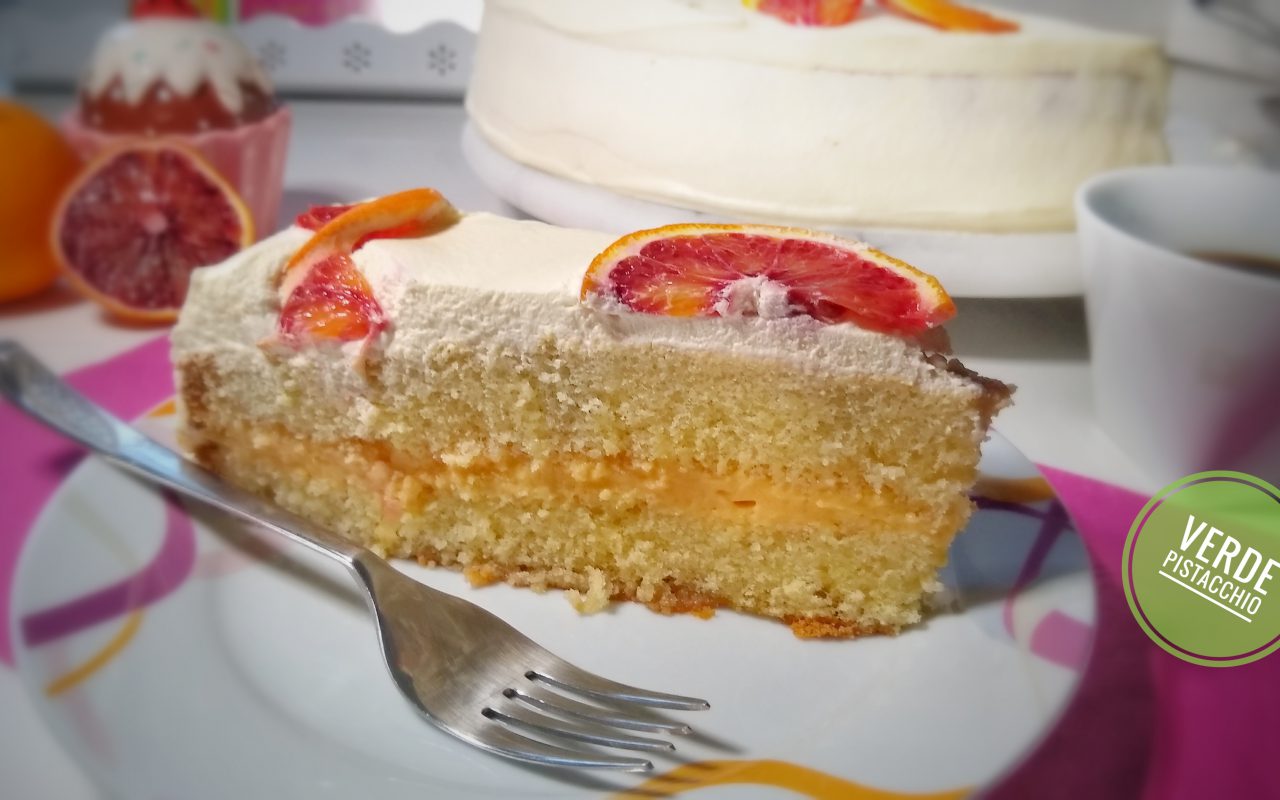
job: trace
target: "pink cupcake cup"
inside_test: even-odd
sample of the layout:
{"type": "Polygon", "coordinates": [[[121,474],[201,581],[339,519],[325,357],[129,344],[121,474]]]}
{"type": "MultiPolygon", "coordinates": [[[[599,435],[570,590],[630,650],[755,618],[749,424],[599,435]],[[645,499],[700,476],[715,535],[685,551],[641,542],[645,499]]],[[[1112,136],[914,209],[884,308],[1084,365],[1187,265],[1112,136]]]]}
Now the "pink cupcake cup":
{"type": "Polygon", "coordinates": [[[282,106],[263,119],[227,130],[214,130],[192,134],[166,134],[154,137],[104,132],[85,126],[74,108],[63,117],[62,130],[71,146],[86,160],[137,138],[172,141],[196,151],[236,189],[251,214],[257,239],[275,232],[283,190],[283,180],[292,116],[287,107],[282,106]]]}

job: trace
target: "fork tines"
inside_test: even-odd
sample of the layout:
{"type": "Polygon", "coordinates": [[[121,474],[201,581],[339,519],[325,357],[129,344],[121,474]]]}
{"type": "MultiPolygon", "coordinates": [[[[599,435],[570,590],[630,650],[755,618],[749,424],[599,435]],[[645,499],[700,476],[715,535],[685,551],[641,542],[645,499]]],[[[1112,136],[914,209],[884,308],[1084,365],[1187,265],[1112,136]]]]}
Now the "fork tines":
{"type": "MultiPolygon", "coordinates": [[[[646,771],[653,768],[652,762],[642,758],[609,756],[594,749],[575,747],[574,744],[657,752],[674,752],[675,745],[663,738],[635,735],[624,731],[686,736],[692,732],[688,725],[655,712],[654,708],[677,710],[704,710],[710,707],[706,700],[649,691],[614,682],[565,664],[551,669],[526,671],[525,680],[505,689],[500,696],[508,702],[497,701],[481,710],[485,717],[506,727],[504,733],[523,740],[530,750],[524,760],[570,766],[646,771]],[[571,693],[594,702],[585,702],[563,693],[571,693]]],[[[520,754],[508,752],[511,756],[521,758],[520,754]]],[[[503,736],[512,745],[510,736],[503,736]]]]}

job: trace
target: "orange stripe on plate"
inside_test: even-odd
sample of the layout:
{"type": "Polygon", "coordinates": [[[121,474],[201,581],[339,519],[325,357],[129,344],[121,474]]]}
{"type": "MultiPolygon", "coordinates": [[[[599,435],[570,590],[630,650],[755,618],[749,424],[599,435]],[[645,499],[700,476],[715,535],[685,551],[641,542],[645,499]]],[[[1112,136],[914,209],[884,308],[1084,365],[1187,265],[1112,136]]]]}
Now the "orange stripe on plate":
{"type": "Polygon", "coordinates": [[[174,398],[170,398],[147,413],[147,417],[152,418],[168,416],[173,416],[176,412],[176,402],[174,398]]]}
{"type": "Polygon", "coordinates": [[[671,797],[709,786],[733,784],[767,785],[784,789],[818,800],[955,800],[968,796],[972,789],[964,788],[932,793],[910,793],[874,788],[799,765],[775,760],[749,760],[745,761],[709,761],[684,764],[667,773],[652,778],[634,788],[614,795],[615,800],[634,800],[671,797]]]}
{"type": "Polygon", "coordinates": [[[46,696],[53,697],[65,692],[86,680],[109,662],[128,645],[140,626],[143,615],[142,611],[135,611],[127,618],[118,632],[103,648],[82,664],[50,682],[45,689],[46,696]]]}
{"type": "Polygon", "coordinates": [[[992,476],[980,475],[972,491],[973,495],[996,501],[1014,503],[1028,503],[1054,499],[1055,493],[1047,481],[1040,476],[1025,478],[1003,478],[992,476]]]}

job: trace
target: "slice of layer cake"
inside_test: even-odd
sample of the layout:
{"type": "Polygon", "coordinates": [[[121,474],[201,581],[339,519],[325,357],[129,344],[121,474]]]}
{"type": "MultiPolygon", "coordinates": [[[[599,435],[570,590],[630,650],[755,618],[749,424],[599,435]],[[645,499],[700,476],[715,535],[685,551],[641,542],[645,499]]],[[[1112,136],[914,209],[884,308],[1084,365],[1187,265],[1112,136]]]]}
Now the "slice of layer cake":
{"type": "Polygon", "coordinates": [[[185,443],[198,461],[232,480],[390,556],[461,568],[472,582],[566,589],[580,610],[598,610],[612,600],[636,600],[660,611],[707,613],[721,607],[784,620],[800,636],[845,636],[896,631],[921,619],[922,603],[972,507],[967,496],[991,415],[1007,401],[1008,390],[927,349],[953,307],[932,279],[858,244],[788,228],[685,226],[625,238],[454,211],[437,194],[423,189],[345,209],[319,210],[303,221],[320,230],[292,227],[223,263],[197,272],[173,340],[185,443]]]}

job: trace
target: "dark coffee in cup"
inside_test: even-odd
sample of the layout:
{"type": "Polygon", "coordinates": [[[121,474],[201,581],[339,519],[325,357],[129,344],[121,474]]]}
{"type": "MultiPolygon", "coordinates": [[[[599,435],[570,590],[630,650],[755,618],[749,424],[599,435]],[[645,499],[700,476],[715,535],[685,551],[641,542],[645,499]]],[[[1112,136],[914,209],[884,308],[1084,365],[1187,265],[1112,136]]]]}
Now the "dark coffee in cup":
{"type": "Polygon", "coordinates": [[[1280,278],[1280,257],[1245,253],[1237,253],[1217,251],[1189,252],[1192,257],[1221,266],[1253,272],[1269,274],[1280,278]]]}

